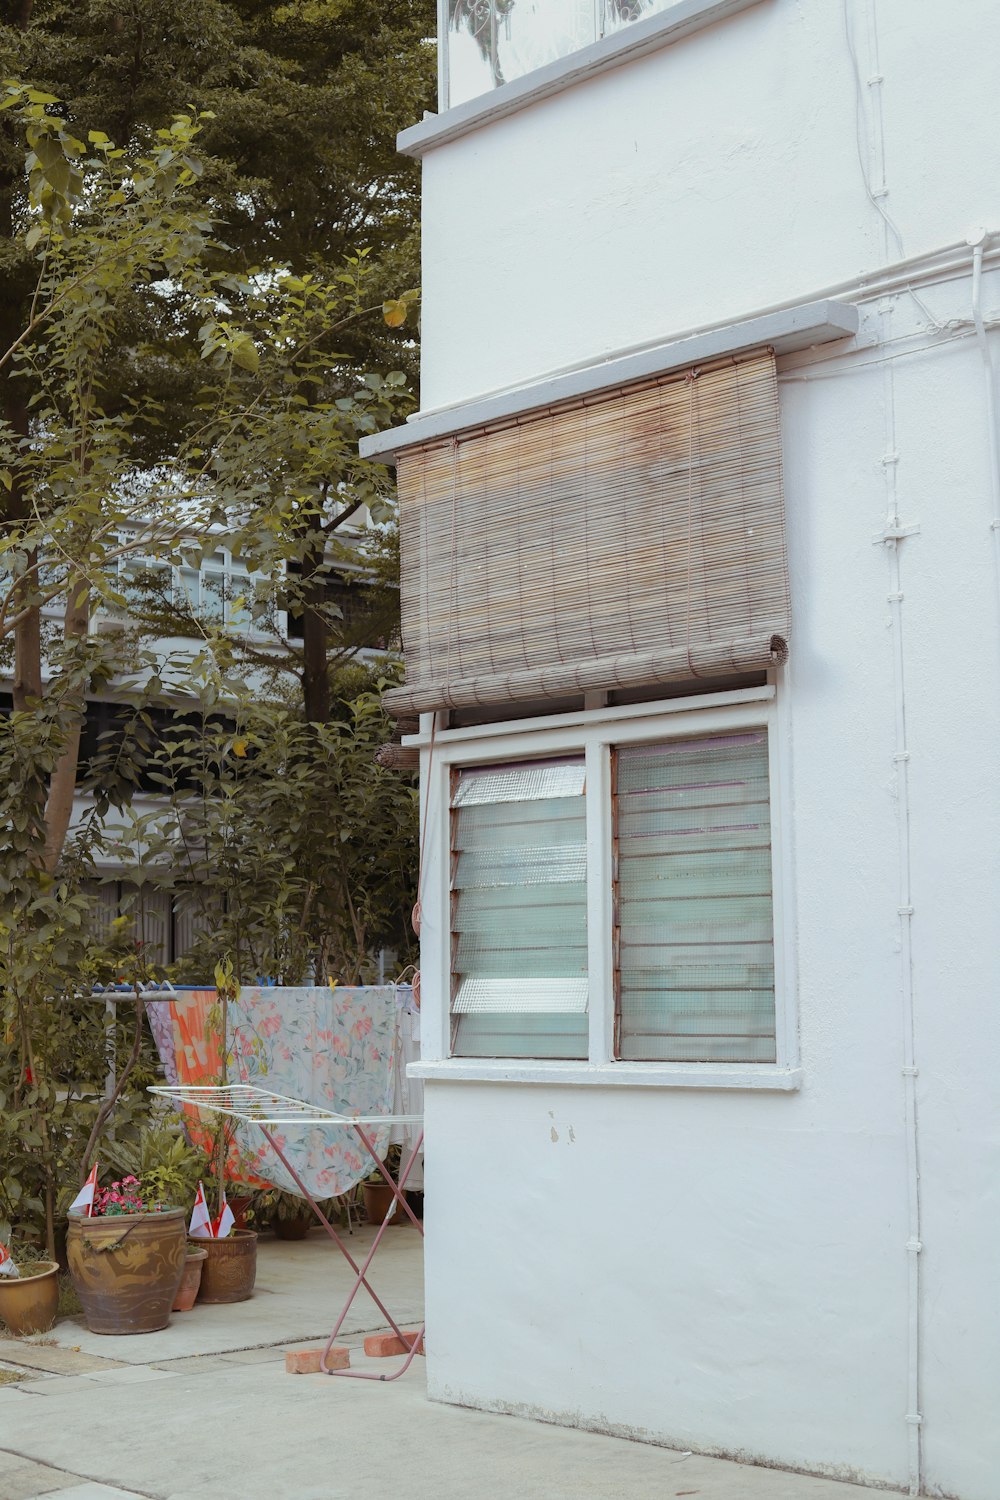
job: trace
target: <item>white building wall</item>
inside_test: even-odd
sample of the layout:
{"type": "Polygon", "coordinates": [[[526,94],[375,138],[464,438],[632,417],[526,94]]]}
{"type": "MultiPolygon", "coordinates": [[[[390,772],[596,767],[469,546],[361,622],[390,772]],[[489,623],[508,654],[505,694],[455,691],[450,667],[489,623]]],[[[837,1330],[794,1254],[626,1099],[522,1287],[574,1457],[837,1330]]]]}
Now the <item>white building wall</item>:
{"type": "MultiPolygon", "coordinates": [[[[1000,1312],[995,1269],[1000,1232],[1000,1132],[995,1075],[1000,1048],[997,894],[1000,889],[1000,618],[990,530],[989,458],[980,355],[969,330],[968,270],[885,301],[868,303],[855,352],[829,348],[779,361],[793,613],[791,656],[780,691],[789,716],[802,1089],[796,1094],[428,1081],[428,1380],[431,1396],[895,1487],[908,1484],[907,1191],[904,1117],[900,825],[889,557],[874,541],[886,520],[886,455],[894,438],[901,523],[921,531],[900,544],[921,1200],[920,1397],[926,1493],[989,1500],[1000,1494],[1000,1312]]],[[[425,159],[424,409],[460,400],[558,368],[845,283],[899,255],[864,191],[856,132],[857,96],[840,0],[766,0],[740,17],[433,151],[425,159]]],[[[980,0],[942,9],[895,0],[848,0],[862,80],[861,154],[867,168],[877,93],[884,93],[888,199],[907,255],[961,242],[974,222],[1000,230],[1000,174],[988,142],[997,138],[1000,11],[980,0]],[[868,85],[875,32],[882,85],[868,85]]],[[[442,997],[425,990],[426,1034],[434,1034],[442,997]]],[[[986,312],[1000,308],[1000,276],[986,277],[986,312]]]]}

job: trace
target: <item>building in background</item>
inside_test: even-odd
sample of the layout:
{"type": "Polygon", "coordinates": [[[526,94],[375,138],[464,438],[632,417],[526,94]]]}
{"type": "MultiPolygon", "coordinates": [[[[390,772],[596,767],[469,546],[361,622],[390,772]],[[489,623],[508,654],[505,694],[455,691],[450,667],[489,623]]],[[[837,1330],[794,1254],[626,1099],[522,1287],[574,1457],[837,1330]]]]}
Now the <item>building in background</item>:
{"type": "MultiPolygon", "coordinates": [[[[282,583],[251,572],[220,535],[218,547],[201,558],[196,547],[188,564],[179,566],[156,556],[131,553],[118,559],[117,587],[128,608],[95,610],[90,627],[93,635],[130,635],[163,662],[190,660],[204,645],[207,631],[223,628],[252,659],[247,668],[260,683],[265,682],[269,661],[289,667],[301,650],[304,623],[300,608],[278,608],[282,583]],[[263,612],[252,608],[257,593],[270,604],[263,612]]],[[[195,943],[201,921],[195,892],[181,876],[174,892],[147,884],[136,886],[127,870],[134,865],[134,850],[122,848],[117,859],[114,848],[115,814],[107,816],[110,836],[96,876],[83,885],[96,899],[95,921],[105,937],[115,917],[128,913],[149,957],[160,967],[181,961],[195,943]]],[[[392,641],[381,635],[386,623],[367,598],[371,574],[350,555],[361,548],[370,523],[364,510],[361,525],[346,529],[324,580],[324,595],[342,623],[346,656],[368,664],[379,659],[392,641]]],[[[80,748],[81,771],[130,713],[111,684],[100,697],[88,698],[80,748]]],[[[202,716],[193,698],[173,695],[146,709],[155,737],[181,725],[196,731],[202,716]]],[[[132,806],[140,814],[155,812],[160,794],[154,778],[141,774],[132,806]]],[[[0,676],[0,714],[11,712],[13,701],[10,680],[0,676]]],[[[75,797],[74,826],[86,814],[92,802],[84,793],[75,797]]],[[[43,610],[43,628],[61,628],[60,611],[43,610]]],[[[214,713],[225,719],[224,703],[214,713]]]]}
{"type": "Polygon", "coordinates": [[[427,1301],[429,1390],[433,1398],[924,1494],[995,1500],[999,1470],[1000,1312],[994,1263],[1000,1228],[998,867],[1000,863],[1000,509],[994,327],[1000,302],[1000,179],[995,160],[1000,13],[982,0],[948,11],[898,0],[672,0],[624,6],[601,0],[442,0],[440,111],[402,134],[400,148],[424,161],[423,411],[362,449],[398,463],[407,685],[388,696],[399,713],[419,712],[426,827],[422,881],[422,1040],[428,1136],[427,1301]]]}

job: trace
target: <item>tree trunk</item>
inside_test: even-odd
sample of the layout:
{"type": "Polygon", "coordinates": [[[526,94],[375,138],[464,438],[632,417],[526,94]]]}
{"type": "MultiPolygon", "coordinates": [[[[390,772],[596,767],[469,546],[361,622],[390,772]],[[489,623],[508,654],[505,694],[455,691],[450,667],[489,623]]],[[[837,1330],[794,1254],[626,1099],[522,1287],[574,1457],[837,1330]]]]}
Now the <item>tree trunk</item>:
{"type": "MultiPolygon", "coordinates": [[[[15,667],[13,685],[13,704],[15,711],[22,712],[27,711],[31,699],[39,700],[43,697],[41,634],[41,610],[34,605],[15,627],[14,635],[15,655],[15,667]]],[[[19,589],[16,585],[13,591],[13,610],[19,612],[19,589]]],[[[27,565],[32,568],[37,560],[37,554],[33,552],[27,555],[27,565]]]]}
{"type": "MultiPolygon", "coordinates": [[[[17,712],[27,711],[31,699],[42,699],[41,610],[33,606],[14,628],[15,655],[13,690],[13,705],[17,712]]],[[[29,435],[29,411],[25,401],[13,392],[9,378],[3,378],[2,414],[13,430],[23,438],[29,435]]],[[[27,502],[16,479],[7,498],[6,515],[10,522],[24,521],[27,513],[27,502]]],[[[12,587],[12,612],[19,613],[23,606],[24,598],[37,589],[37,576],[33,574],[24,588],[17,584],[12,587]]],[[[28,568],[36,566],[38,553],[33,550],[23,558],[28,568]]],[[[0,318],[0,343],[8,331],[3,326],[4,320],[0,318]]]]}
{"type": "MultiPolygon", "coordinates": [[[[72,814],[77,778],[82,723],[85,712],[85,700],[81,689],[75,723],[70,730],[62,753],[51,778],[46,806],[46,834],[44,865],[47,873],[54,873],[61,857],[72,814]]],[[[64,620],[64,638],[68,641],[86,636],[89,622],[89,589],[82,579],[70,585],[64,620]]]]}
{"type": "Polygon", "coordinates": [[[324,601],[322,569],[325,558],[325,548],[321,546],[306,553],[302,563],[303,593],[303,690],[306,722],[327,723],[331,713],[331,700],[328,665],[328,629],[321,611],[324,601]]]}

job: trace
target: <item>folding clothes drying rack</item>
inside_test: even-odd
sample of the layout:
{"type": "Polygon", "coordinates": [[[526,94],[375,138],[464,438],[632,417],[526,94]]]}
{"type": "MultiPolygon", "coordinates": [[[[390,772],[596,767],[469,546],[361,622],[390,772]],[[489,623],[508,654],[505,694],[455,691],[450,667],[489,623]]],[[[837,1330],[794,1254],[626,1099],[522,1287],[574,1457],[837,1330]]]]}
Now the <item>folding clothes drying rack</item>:
{"type": "Polygon", "coordinates": [[[398,1182],[394,1181],[378,1154],[366,1127],[400,1124],[422,1124],[422,1116],[414,1114],[349,1116],[250,1084],[223,1085],[150,1085],[149,1092],[259,1128],[313,1210],[314,1214],[347,1261],[357,1277],[325,1346],[320,1364],[323,1374],[388,1382],[404,1374],[423,1345],[425,1328],[423,1324],[416,1335],[405,1334],[368,1282],[367,1274],[396,1205],[402,1207],[423,1238],[423,1227],[405,1199],[405,1183],[424,1142],[422,1128],[405,1167],[401,1166],[398,1182]],[[324,1214],[273,1137],[273,1126],[318,1126],[325,1129],[352,1129],[394,1194],[362,1267],[357,1264],[340,1236],[324,1214]],[[354,1301],[363,1285],[408,1353],[403,1364],[391,1374],[376,1374],[348,1369],[328,1369],[327,1357],[354,1301]]]}

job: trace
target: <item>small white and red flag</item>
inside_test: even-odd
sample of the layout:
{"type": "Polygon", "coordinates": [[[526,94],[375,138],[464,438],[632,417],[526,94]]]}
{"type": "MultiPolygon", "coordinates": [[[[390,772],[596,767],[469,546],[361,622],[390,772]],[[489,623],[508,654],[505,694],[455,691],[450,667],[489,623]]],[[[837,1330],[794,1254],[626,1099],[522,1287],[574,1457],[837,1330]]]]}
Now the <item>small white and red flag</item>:
{"type": "Polygon", "coordinates": [[[19,1271],[6,1246],[0,1243],[0,1276],[15,1278],[19,1277],[19,1271]]]}
{"type": "Polygon", "coordinates": [[[88,1217],[93,1215],[94,1200],[97,1187],[98,1166],[96,1161],[77,1196],[69,1206],[69,1211],[80,1210],[88,1217]]]}
{"type": "Polygon", "coordinates": [[[199,1238],[213,1238],[213,1227],[203,1186],[199,1180],[188,1232],[190,1237],[199,1238]]]}
{"type": "Polygon", "coordinates": [[[217,1239],[227,1237],[235,1225],[235,1218],[228,1204],[224,1190],[221,1199],[221,1206],[219,1214],[212,1223],[211,1230],[212,1236],[217,1239]]]}

